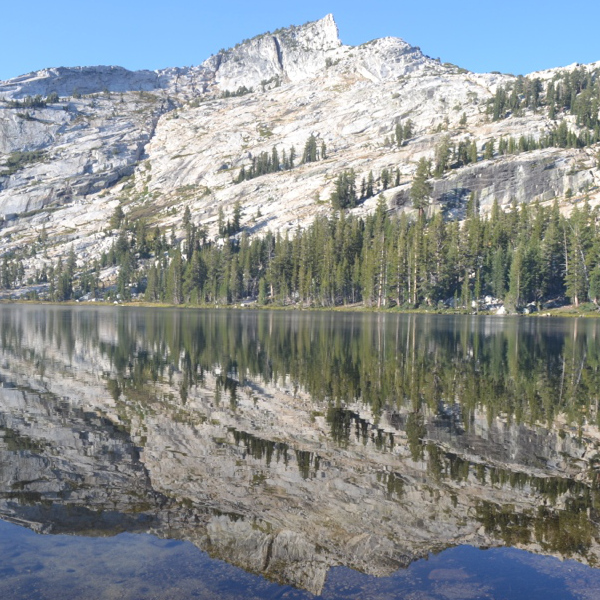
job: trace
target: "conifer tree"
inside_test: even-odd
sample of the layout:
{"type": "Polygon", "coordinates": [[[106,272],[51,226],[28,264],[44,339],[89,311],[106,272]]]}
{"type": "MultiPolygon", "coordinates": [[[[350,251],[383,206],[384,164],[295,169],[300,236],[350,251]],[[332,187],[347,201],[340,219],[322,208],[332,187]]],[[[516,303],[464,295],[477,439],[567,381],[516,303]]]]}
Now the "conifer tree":
{"type": "Polygon", "coordinates": [[[450,139],[448,135],[444,135],[435,148],[435,160],[434,175],[437,177],[441,177],[448,168],[450,157],[450,139]]]}
{"type": "Polygon", "coordinates": [[[371,198],[374,194],[374,176],[372,171],[370,171],[368,175],[365,193],[365,198],[371,198]]]}
{"type": "Polygon", "coordinates": [[[350,169],[339,175],[335,182],[335,187],[330,199],[333,207],[336,209],[344,209],[353,208],[356,204],[356,197],[355,174],[354,170],[350,169]]]}
{"type": "Polygon", "coordinates": [[[170,261],[167,274],[166,293],[167,302],[174,304],[180,304],[183,300],[182,271],[182,258],[179,248],[176,248],[170,261]]]}
{"type": "Polygon", "coordinates": [[[382,188],[383,190],[387,190],[389,186],[390,182],[390,174],[388,169],[384,168],[381,173],[381,182],[382,188]]]}
{"type": "Polygon", "coordinates": [[[495,140],[496,139],[492,138],[486,143],[484,153],[484,158],[485,160],[489,160],[493,158],[494,157],[495,149],[495,140]]]}
{"type": "Polygon", "coordinates": [[[397,123],[395,127],[395,135],[396,145],[401,146],[403,142],[404,138],[404,131],[403,127],[401,123],[397,123]]]}
{"type": "Polygon", "coordinates": [[[148,302],[155,302],[160,299],[159,288],[159,279],[156,265],[152,264],[148,272],[146,289],[144,298],[148,302]]]}
{"type": "Polygon", "coordinates": [[[417,168],[410,191],[410,196],[414,207],[418,210],[420,218],[422,217],[431,197],[433,189],[432,184],[428,181],[430,177],[430,164],[425,158],[421,158],[417,164],[417,168]]]}
{"type": "Polygon", "coordinates": [[[571,216],[568,229],[565,233],[567,253],[566,292],[575,306],[586,300],[589,287],[589,276],[586,256],[590,247],[589,224],[589,206],[581,210],[576,206],[571,216]]]}
{"type": "Polygon", "coordinates": [[[241,204],[239,200],[236,200],[234,204],[233,215],[231,226],[231,234],[234,235],[241,231],[241,204]]]}
{"type": "Polygon", "coordinates": [[[469,161],[471,163],[477,163],[478,157],[477,145],[475,140],[473,140],[469,147],[469,153],[468,151],[469,161]]]}
{"type": "Polygon", "coordinates": [[[317,142],[315,137],[312,133],[306,142],[302,158],[302,162],[305,163],[315,162],[317,159],[317,142]]]}

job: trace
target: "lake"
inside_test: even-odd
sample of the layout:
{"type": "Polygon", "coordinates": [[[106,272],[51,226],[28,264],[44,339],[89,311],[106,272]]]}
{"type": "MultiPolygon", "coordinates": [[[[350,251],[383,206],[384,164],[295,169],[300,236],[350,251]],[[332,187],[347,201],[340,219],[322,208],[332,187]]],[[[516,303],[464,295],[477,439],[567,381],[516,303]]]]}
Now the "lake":
{"type": "Polygon", "coordinates": [[[0,311],[0,590],[2,599],[151,598],[268,598],[545,599],[598,599],[600,586],[600,321],[589,319],[525,318],[311,312],[155,309],[2,305],[0,311]]]}

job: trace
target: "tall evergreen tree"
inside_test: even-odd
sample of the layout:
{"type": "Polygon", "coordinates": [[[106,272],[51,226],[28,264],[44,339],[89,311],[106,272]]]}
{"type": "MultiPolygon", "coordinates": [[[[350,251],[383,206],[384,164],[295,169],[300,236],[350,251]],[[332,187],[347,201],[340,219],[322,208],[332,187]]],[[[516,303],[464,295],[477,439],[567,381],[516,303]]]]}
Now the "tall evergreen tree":
{"type": "Polygon", "coordinates": [[[410,191],[410,196],[414,206],[418,211],[421,218],[424,214],[424,212],[429,203],[433,189],[433,185],[429,182],[430,174],[430,164],[425,158],[421,158],[417,164],[417,168],[410,191]]]}
{"type": "Polygon", "coordinates": [[[303,163],[315,162],[317,159],[318,147],[316,138],[312,133],[305,144],[302,160],[303,163]]]}

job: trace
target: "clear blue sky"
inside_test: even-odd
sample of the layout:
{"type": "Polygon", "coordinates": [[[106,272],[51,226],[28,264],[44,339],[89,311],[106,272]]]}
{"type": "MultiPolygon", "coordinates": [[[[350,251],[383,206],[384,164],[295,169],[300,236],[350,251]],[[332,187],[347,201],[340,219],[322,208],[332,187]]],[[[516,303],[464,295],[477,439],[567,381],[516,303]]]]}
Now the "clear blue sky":
{"type": "Polygon", "coordinates": [[[76,0],[14,2],[6,0],[0,11],[0,80],[51,66],[119,65],[132,69],[155,69],[198,64],[218,50],[265,31],[318,19],[330,12],[334,14],[344,44],[356,45],[382,36],[397,36],[420,48],[428,55],[476,71],[499,71],[517,74],[577,62],[586,63],[600,60],[600,2],[593,0],[564,2],[529,0],[493,2],[467,0],[458,2],[401,0],[324,1],[308,0],[297,2],[263,0],[165,0],[76,0]]]}

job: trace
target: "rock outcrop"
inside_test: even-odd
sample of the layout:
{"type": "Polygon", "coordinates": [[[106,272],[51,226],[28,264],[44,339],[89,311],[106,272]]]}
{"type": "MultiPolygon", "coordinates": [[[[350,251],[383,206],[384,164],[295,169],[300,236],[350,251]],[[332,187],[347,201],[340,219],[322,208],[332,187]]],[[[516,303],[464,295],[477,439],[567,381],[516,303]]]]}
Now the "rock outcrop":
{"type": "MultiPolygon", "coordinates": [[[[573,150],[546,149],[530,152],[524,156],[510,157],[505,160],[489,160],[464,167],[455,173],[451,173],[433,181],[433,195],[438,206],[447,213],[462,216],[466,202],[471,194],[477,194],[480,205],[488,212],[495,201],[503,208],[508,208],[514,202],[518,204],[526,203],[532,198],[542,202],[548,202],[565,196],[568,190],[592,190],[597,187],[599,180],[593,150],[585,151],[573,150]]],[[[391,199],[391,205],[400,208],[410,206],[410,184],[395,190],[391,199]]]]}
{"type": "Polygon", "coordinates": [[[337,27],[331,14],[322,20],[299,27],[292,27],[261,35],[241,43],[234,48],[221,52],[204,62],[203,66],[214,74],[215,81],[221,90],[233,92],[242,87],[254,89],[260,87],[263,82],[279,84],[283,81],[295,82],[312,76],[326,67],[328,58],[332,59],[334,51],[341,47],[337,27]]]}
{"type": "Polygon", "coordinates": [[[46,69],[21,76],[2,83],[0,97],[5,100],[17,100],[29,96],[39,95],[46,97],[54,92],[60,97],[68,97],[101,93],[105,91],[119,93],[134,91],[152,91],[161,87],[161,72],[139,71],[133,72],[118,66],[90,66],[88,67],[63,67],[46,69]]]}

